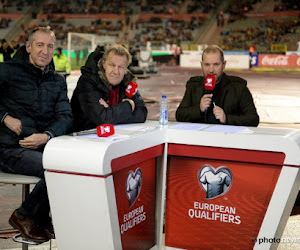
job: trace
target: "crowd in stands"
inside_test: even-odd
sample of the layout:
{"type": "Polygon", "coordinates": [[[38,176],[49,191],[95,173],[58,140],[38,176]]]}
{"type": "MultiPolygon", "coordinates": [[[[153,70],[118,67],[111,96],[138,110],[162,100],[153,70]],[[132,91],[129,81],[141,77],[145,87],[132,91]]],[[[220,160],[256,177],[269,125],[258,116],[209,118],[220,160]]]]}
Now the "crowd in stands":
{"type": "Polygon", "coordinates": [[[149,0],[141,0],[140,3],[141,9],[141,13],[145,13],[164,14],[175,14],[179,13],[179,10],[181,6],[183,1],[177,0],[171,0],[162,5],[160,0],[155,0],[151,1],[151,5],[149,0]]]}
{"type": "Polygon", "coordinates": [[[14,41],[9,42],[5,39],[2,39],[0,42],[0,62],[3,62],[11,60],[11,59],[19,47],[19,44],[14,41]]]}
{"type": "Polygon", "coordinates": [[[64,0],[60,1],[54,0],[56,1],[53,1],[44,5],[43,9],[43,13],[46,13],[50,15],[53,13],[57,13],[62,14],[60,13],[79,14],[83,14],[88,13],[87,10],[87,1],[78,1],[64,0]]]}
{"type": "Polygon", "coordinates": [[[134,5],[136,1],[107,0],[101,0],[83,1],[77,0],[79,1],[63,0],[53,0],[52,2],[45,5],[43,9],[43,12],[48,14],[57,13],[80,14],[94,14],[98,13],[121,14],[133,14],[133,10],[130,6],[130,3],[134,5]]]}
{"type": "Polygon", "coordinates": [[[8,28],[9,26],[9,24],[11,20],[8,18],[0,18],[0,29],[3,28],[8,28]]]}
{"type": "Polygon", "coordinates": [[[287,11],[300,10],[300,1],[298,0],[288,0],[286,1],[280,1],[280,2],[275,4],[273,9],[275,12],[282,11],[287,11]]]}
{"type": "Polygon", "coordinates": [[[145,20],[138,20],[133,27],[133,36],[129,40],[129,44],[139,41],[139,46],[145,46],[148,41],[155,41],[156,44],[171,44],[175,43],[178,44],[188,42],[192,42],[194,37],[193,36],[193,31],[197,30],[201,26],[204,21],[204,18],[198,18],[192,17],[191,19],[183,20],[168,19],[152,18],[149,21],[145,20]]]}
{"type": "MultiPolygon", "coordinates": [[[[299,16],[294,18],[293,17],[277,18],[255,18],[251,21],[247,22],[246,14],[252,11],[256,3],[261,3],[261,0],[231,0],[229,7],[224,11],[228,14],[227,25],[222,32],[219,41],[219,45],[226,50],[247,50],[252,46],[261,51],[269,51],[272,43],[288,43],[289,41],[288,35],[293,34],[300,33],[300,25],[299,16]],[[233,26],[235,28],[230,28],[232,24],[240,24],[233,26]]],[[[284,1],[274,1],[274,5],[273,12],[282,11],[287,11],[300,10],[300,2],[293,0],[288,0],[284,1]]]]}
{"type": "Polygon", "coordinates": [[[226,11],[225,12],[229,13],[229,17],[227,22],[229,23],[237,21],[243,18],[244,18],[245,13],[247,13],[253,10],[254,5],[259,1],[257,0],[231,0],[229,5],[226,11]]]}
{"type": "MultiPolygon", "coordinates": [[[[227,9],[216,11],[223,1],[219,0],[208,1],[204,0],[181,0],[170,0],[162,5],[160,0],[86,0],[79,0],[75,1],[67,0],[51,0],[46,3],[40,13],[35,13],[34,17],[37,21],[30,25],[22,28],[23,31],[17,41],[21,44],[25,42],[28,36],[28,32],[38,26],[50,26],[56,33],[57,38],[61,46],[66,46],[68,32],[88,33],[103,36],[109,36],[120,37],[123,32],[126,42],[131,46],[145,46],[148,41],[159,46],[165,44],[195,43],[199,29],[205,22],[207,18],[197,16],[181,19],[172,18],[171,14],[188,14],[211,13],[216,15],[217,23],[223,30],[221,39],[216,39],[224,49],[237,49],[244,50],[248,48],[250,43],[258,46],[264,42],[267,46],[273,42],[287,42],[285,35],[289,33],[295,33],[299,32],[299,18],[286,20],[272,19],[261,20],[258,26],[253,27],[241,26],[238,28],[228,29],[229,25],[236,22],[241,22],[246,19],[246,14],[252,11],[257,3],[262,3],[262,0],[231,0],[227,9]],[[112,14],[124,14],[121,19],[110,20],[105,18],[101,19],[92,19],[83,21],[79,19],[76,21],[55,14],[66,14],[97,14],[101,13],[112,14]],[[143,15],[152,14],[150,13],[166,15],[165,17],[141,18],[133,19],[131,14],[143,15]],[[43,18],[38,17],[43,13],[43,18]]],[[[12,5],[16,9],[33,4],[38,0],[3,0],[0,4],[0,11],[7,12],[12,5]]],[[[274,11],[300,10],[300,2],[295,0],[276,0],[274,3],[274,11]]],[[[10,19],[1,18],[0,21],[0,28],[8,27],[10,19]]]]}
{"type": "Polygon", "coordinates": [[[297,18],[287,18],[277,19],[270,18],[266,19],[259,19],[257,26],[253,27],[254,26],[241,28],[232,29],[226,32],[223,32],[223,36],[220,41],[220,45],[226,50],[245,50],[247,51],[250,46],[258,47],[258,46],[262,47],[267,51],[272,43],[285,43],[289,42],[288,38],[284,38],[285,35],[290,34],[295,34],[296,32],[300,32],[300,20],[297,18]]]}
{"type": "MultiPolygon", "coordinates": [[[[8,13],[7,6],[10,6],[10,1],[5,0],[7,1],[1,1],[0,4],[0,13],[8,13]]],[[[8,28],[9,26],[9,22],[10,24],[11,20],[12,19],[8,18],[3,17],[5,18],[0,18],[0,29],[4,28],[8,28]]]]}
{"type": "MultiPolygon", "coordinates": [[[[44,20],[42,20],[35,26],[50,26],[55,30],[57,39],[61,41],[62,46],[66,45],[66,35],[68,32],[89,33],[101,36],[120,36],[125,25],[130,26],[133,30],[129,40],[134,42],[139,38],[138,42],[141,46],[149,40],[155,39],[159,42],[164,41],[184,42],[193,40],[192,33],[203,21],[201,18],[188,20],[161,20],[157,23],[155,19],[151,19],[149,23],[145,20],[139,20],[135,22],[130,22],[129,14],[133,13],[132,5],[136,5],[140,6],[140,13],[154,13],[164,13],[168,14],[178,12],[179,7],[185,1],[177,0],[172,0],[162,8],[168,8],[161,12],[157,10],[162,5],[160,1],[149,1],[145,0],[135,1],[105,0],[82,1],[59,0],[55,0],[45,5],[42,12],[48,17],[44,20]],[[125,19],[112,21],[108,20],[91,20],[89,24],[81,25],[77,25],[65,19],[63,16],[55,17],[54,14],[65,14],[63,13],[80,14],[104,13],[111,14],[124,14],[125,19]],[[144,9],[143,6],[149,6],[144,9]],[[155,22],[155,26],[151,25],[155,22]]],[[[23,43],[28,35],[25,30],[19,41],[23,43]]],[[[33,29],[35,27],[29,27],[27,30],[33,29]]]]}
{"type": "Polygon", "coordinates": [[[39,0],[3,0],[1,1],[0,2],[0,13],[12,13],[12,11],[16,13],[21,13],[27,8],[30,6],[36,6],[39,0]]]}
{"type": "Polygon", "coordinates": [[[160,0],[125,0],[127,1],[119,0],[103,0],[81,1],[77,1],[65,0],[61,1],[55,0],[50,3],[46,4],[43,9],[43,13],[61,13],[84,14],[94,14],[98,13],[117,14],[126,14],[128,15],[133,14],[137,14],[138,12],[145,13],[168,13],[170,14],[177,13],[180,7],[184,0],[171,0],[166,3],[162,5],[160,0]],[[134,6],[139,6],[139,8],[134,8],[134,6]]]}
{"type": "Polygon", "coordinates": [[[191,14],[192,13],[207,13],[212,10],[215,10],[217,5],[222,1],[218,0],[214,0],[210,1],[202,0],[191,0],[187,7],[187,13],[191,14]]]}
{"type": "Polygon", "coordinates": [[[56,37],[62,46],[66,46],[67,42],[67,33],[70,32],[93,34],[100,36],[117,36],[121,33],[124,23],[120,20],[97,20],[95,21],[91,20],[89,25],[80,25],[78,26],[71,23],[64,19],[58,22],[54,19],[55,20],[44,20],[41,22],[32,26],[28,27],[19,38],[18,40],[20,43],[24,43],[27,40],[28,34],[27,30],[32,30],[39,26],[49,26],[55,31],[56,37]]]}

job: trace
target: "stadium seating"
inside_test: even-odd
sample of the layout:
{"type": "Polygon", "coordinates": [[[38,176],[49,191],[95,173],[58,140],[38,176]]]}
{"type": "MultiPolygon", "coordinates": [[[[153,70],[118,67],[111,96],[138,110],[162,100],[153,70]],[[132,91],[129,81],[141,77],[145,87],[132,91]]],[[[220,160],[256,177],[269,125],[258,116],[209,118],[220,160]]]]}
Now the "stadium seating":
{"type": "Polygon", "coordinates": [[[36,10],[29,0],[27,5],[17,0],[10,1],[3,1],[2,12],[9,13],[22,13],[24,20],[32,13],[32,20],[24,21],[12,20],[7,28],[0,28],[0,38],[15,39],[20,43],[25,43],[29,30],[37,26],[50,26],[56,33],[59,46],[66,47],[67,32],[91,33],[92,34],[116,36],[119,43],[127,44],[131,47],[138,45],[143,47],[150,40],[154,49],[165,47],[167,43],[173,43],[185,45],[200,44],[207,40],[203,38],[210,28],[217,28],[210,22],[217,19],[217,12],[222,11],[225,21],[221,28],[216,29],[215,39],[208,41],[216,43],[225,49],[234,50],[247,50],[250,45],[255,45],[257,52],[270,52],[270,43],[279,42],[287,44],[295,49],[300,27],[299,21],[300,9],[299,2],[294,0],[281,1],[235,0],[222,1],[218,0],[211,1],[185,0],[171,0],[161,7],[161,1],[155,0],[149,4],[149,0],[127,1],[115,0],[75,1],[65,0],[51,0],[44,4],[39,12],[33,15],[36,10]],[[250,16],[254,13],[275,13],[279,11],[292,11],[298,15],[283,17],[276,15],[271,18],[261,18],[250,16]],[[276,30],[278,26],[282,27],[280,31],[276,30]],[[224,4],[227,8],[221,9],[224,4]]]}
{"type": "Polygon", "coordinates": [[[247,51],[250,46],[255,46],[257,51],[264,52],[268,52],[270,49],[272,43],[287,43],[293,40],[300,29],[300,21],[293,17],[284,17],[280,18],[244,18],[238,21],[233,22],[226,25],[223,30],[222,35],[219,40],[219,44],[228,50],[240,50],[247,51]]]}

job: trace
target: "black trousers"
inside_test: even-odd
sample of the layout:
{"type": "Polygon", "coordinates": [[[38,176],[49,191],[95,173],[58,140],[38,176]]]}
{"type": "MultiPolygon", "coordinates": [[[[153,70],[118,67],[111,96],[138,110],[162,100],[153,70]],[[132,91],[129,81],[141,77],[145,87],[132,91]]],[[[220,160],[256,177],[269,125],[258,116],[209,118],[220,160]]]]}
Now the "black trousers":
{"type": "Polygon", "coordinates": [[[0,167],[2,171],[8,173],[25,175],[30,176],[36,176],[42,179],[36,184],[34,188],[30,194],[22,204],[20,210],[27,216],[31,218],[39,225],[43,225],[48,223],[50,218],[49,215],[50,209],[48,197],[46,184],[44,175],[44,171],[42,163],[42,159],[43,153],[39,151],[29,149],[21,148],[0,148],[0,167]]]}

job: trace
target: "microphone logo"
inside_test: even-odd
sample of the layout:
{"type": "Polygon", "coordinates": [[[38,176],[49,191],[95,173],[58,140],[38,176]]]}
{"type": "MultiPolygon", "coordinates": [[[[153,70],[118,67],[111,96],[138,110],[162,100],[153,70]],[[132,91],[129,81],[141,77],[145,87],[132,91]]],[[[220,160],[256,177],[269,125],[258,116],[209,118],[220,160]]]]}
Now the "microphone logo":
{"type": "Polygon", "coordinates": [[[126,92],[129,93],[130,93],[131,89],[132,89],[132,85],[128,85],[127,89],[126,87],[126,92]]]}
{"type": "Polygon", "coordinates": [[[212,86],[212,79],[210,78],[208,78],[206,84],[206,86],[212,86]]]}
{"type": "Polygon", "coordinates": [[[212,91],[214,89],[215,85],[215,76],[213,75],[207,75],[205,79],[204,86],[205,89],[208,90],[212,91]]]}
{"type": "Polygon", "coordinates": [[[110,127],[108,126],[106,127],[101,127],[101,132],[102,134],[106,133],[110,133],[110,127]]]}
{"type": "Polygon", "coordinates": [[[127,86],[125,90],[125,92],[126,96],[132,98],[136,93],[138,88],[138,84],[134,82],[130,82],[127,86]]]}
{"type": "Polygon", "coordinates": [[[100,137],[107,137],[113,135],[115,133],[114,128],[114,126],[110,124],[102,124],[97,127],[97,135],[100,137]]]}

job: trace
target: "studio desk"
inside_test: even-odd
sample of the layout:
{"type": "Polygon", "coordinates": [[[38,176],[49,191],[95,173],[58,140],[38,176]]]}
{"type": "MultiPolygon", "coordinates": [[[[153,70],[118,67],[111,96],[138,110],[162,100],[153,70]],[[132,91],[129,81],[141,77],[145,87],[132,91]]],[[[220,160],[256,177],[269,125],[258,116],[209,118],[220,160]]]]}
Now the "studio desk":
{"type": "Polygon", "coordinates": [[[63,136],[51,139],[45,147],[43,162],[58,250],[107,249],[267,249],[276,249],[280,240],[298,192],[300,183],[299,169],[300,163],[300,131],[291,129],[257,128],[247,128],[240,131],[232,131],[232,126],[223,126],[224,131],[213,130],[217,126],[209,125],[194,129],[195,124],[171,123],[165,127],[160,127],[157,121],[147,121],[146,123],[117,126],[115,135],[107,140],[94,135],[80,136],[63,136]]]}

